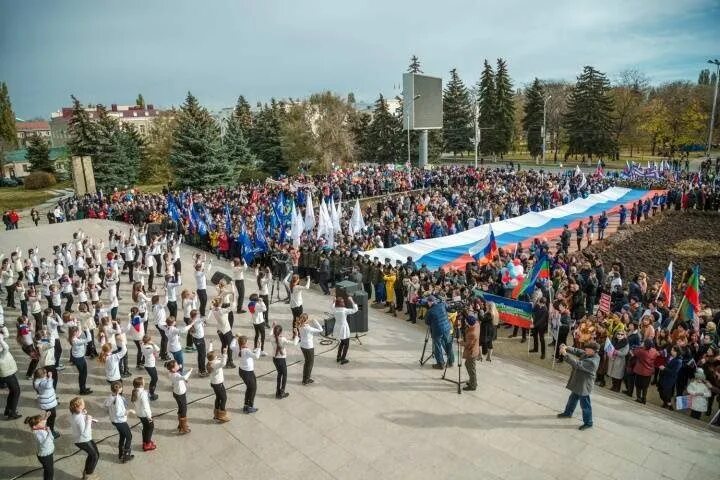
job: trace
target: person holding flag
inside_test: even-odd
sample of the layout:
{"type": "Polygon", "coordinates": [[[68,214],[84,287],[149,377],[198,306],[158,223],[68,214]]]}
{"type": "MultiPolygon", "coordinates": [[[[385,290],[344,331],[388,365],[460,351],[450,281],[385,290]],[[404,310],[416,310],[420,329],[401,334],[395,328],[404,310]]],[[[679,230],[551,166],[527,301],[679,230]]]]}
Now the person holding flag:
{"type": "Polygon", "coordinates": [[[656,301],[660,300],[662,295],[666,305],[670,306],[672,301],[672,285],[673,265],[672,260],[667,269],[662,283],[656,297],[656,301]]]}
{"type": "Polygon", "coordinates": [[[480,266],[486,265],[492,261],[498,254],[498,247],[492,227],[491,226],[489,236],[479,241],[469,249],[469,254],[477,261],[480,266]]]}
{"type": "Polygon", "coordinates": [[[699,266],[693,268],[692,273],[688,281],[684,296],[678,308],[676,318],[679,319],[688,326],[692,325],[692,327],[695,331],[699,331],[699,315],[700,309],[699,266]]]}

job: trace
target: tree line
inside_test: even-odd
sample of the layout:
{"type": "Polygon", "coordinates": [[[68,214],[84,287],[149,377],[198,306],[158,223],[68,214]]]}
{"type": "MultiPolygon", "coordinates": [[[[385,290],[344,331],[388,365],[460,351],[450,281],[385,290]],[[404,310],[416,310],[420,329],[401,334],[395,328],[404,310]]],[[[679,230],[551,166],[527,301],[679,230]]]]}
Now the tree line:
{"type": "MultiPolygon", "coordinates": [[[[343,97],[326,91],[303,99],[274,99],[253,109],[242,95],[228,118],[219,123],[191,92],[179,108],[167,111],[154,120],[145,138],[133,127],[116,121],[100,104],[96,118],[91,119],[75,96],[69,128],[71,155],[90,155],[94,162],[97,185],[105,189],[140,183],[172,183],[181,187],[205,187],[231,184],[243,179],[327,170],[333,166],[361,163],[404,163],[408,157],[408,140],[411,160],[417,158],[418,133],[403,131],[403,101],[397,96],[394,103],[380,94],[370,111],[359,111],[353,94],[343,97]]],[[[443,129],[429,131],[429,157],[436,160],[444,153],[462,156],[473,153],[477,126],[479,155],[495,157],[524,154],[536,159],[542,155],[544,139],[547,157],[555,161],[572,156],[584,160],[619,158],[621,153],[632,156],[644,152],[654,155],[676,155],[680,150],[705,143],[715,78],[707,69],[700,72],[697,83],[678,81],[652,86],[646,76],[637,70],[625,71],[612,80],[592,66],[586,66],[574,82],[535,79],[528,85],[515,87],[506,60],[501,58],[492,63],[485,59],[479,80],[468,89],[456,69],[452,69],[443,92],[443,129]]],[[[0,141],[5,149],[16,147],[14,120],[6,85],[0,85],[0,141]]],[[[43,139],[35,138],[30,141],[28,156],[33,170],[52,171],[43,139]]],[[[412,56],[407,72],[422,73],[421,60],[412,56]]],[[[142,106],[146,102],[140,94],[135,103],[142,106]]]]}

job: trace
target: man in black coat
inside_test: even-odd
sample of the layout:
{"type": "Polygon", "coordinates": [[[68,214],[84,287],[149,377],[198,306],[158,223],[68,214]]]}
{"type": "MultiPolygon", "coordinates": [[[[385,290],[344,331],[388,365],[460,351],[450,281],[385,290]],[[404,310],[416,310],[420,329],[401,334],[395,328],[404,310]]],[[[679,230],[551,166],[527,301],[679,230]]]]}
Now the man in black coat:
{"type": "Polygon", "coordinates": [[[538,352],[538,342],[540,342],[541,359],[545,359],[546,351],[545,335],[547,331],[549,314],[545,298],[541,297],[533,307],[533,348],[529,351],[534,353],[538,352]]]}

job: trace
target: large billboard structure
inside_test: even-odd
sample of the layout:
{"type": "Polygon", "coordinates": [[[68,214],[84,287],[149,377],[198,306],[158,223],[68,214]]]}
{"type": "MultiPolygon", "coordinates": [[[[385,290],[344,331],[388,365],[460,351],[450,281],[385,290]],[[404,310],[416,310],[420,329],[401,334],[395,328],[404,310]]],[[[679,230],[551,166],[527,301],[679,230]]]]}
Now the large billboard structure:
{"type": "Polygon", "coordinates": [[[441,78],[406,72],[403,76],[403,101],[404,127],[408,134],[408,161],[410,161],[409,155],[409,134],[411,130],[417,130],[421,132],[419,140],[419,157],[418,164],[422,167],[427,164],[427,146],[428,130],[443,128],[442,83],[441,78]]]}

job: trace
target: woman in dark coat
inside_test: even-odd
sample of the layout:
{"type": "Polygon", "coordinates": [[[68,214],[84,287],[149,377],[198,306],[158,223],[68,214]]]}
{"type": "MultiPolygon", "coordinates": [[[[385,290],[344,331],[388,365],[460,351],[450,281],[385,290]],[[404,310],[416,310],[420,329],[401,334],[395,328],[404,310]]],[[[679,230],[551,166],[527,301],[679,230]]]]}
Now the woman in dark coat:
{"type": "Polygon", "coordinates": [[[479,311],[478,314],[480,321],[480,344],[482,351],[482,353],[487,361],[491,361],[491,356],[493,348],[493,341],[496,337],[497,333],[497,327],[499,320],[497,309],[494,303],[490,302],[485,305],[485,308],[479,311]]]}
{"type": "Polygon", "coordinates": [[[668,360],[666,365],[660,367],[660,378],[657,385],[658,387],[659,395],[663,402],[662,408],[672,409],[670,401],[671,402],[678,377],[678,374],[683,364],[682,360],[679,356],[680,350],[674,345],[670,350],[670,357],[668,360]]]}

